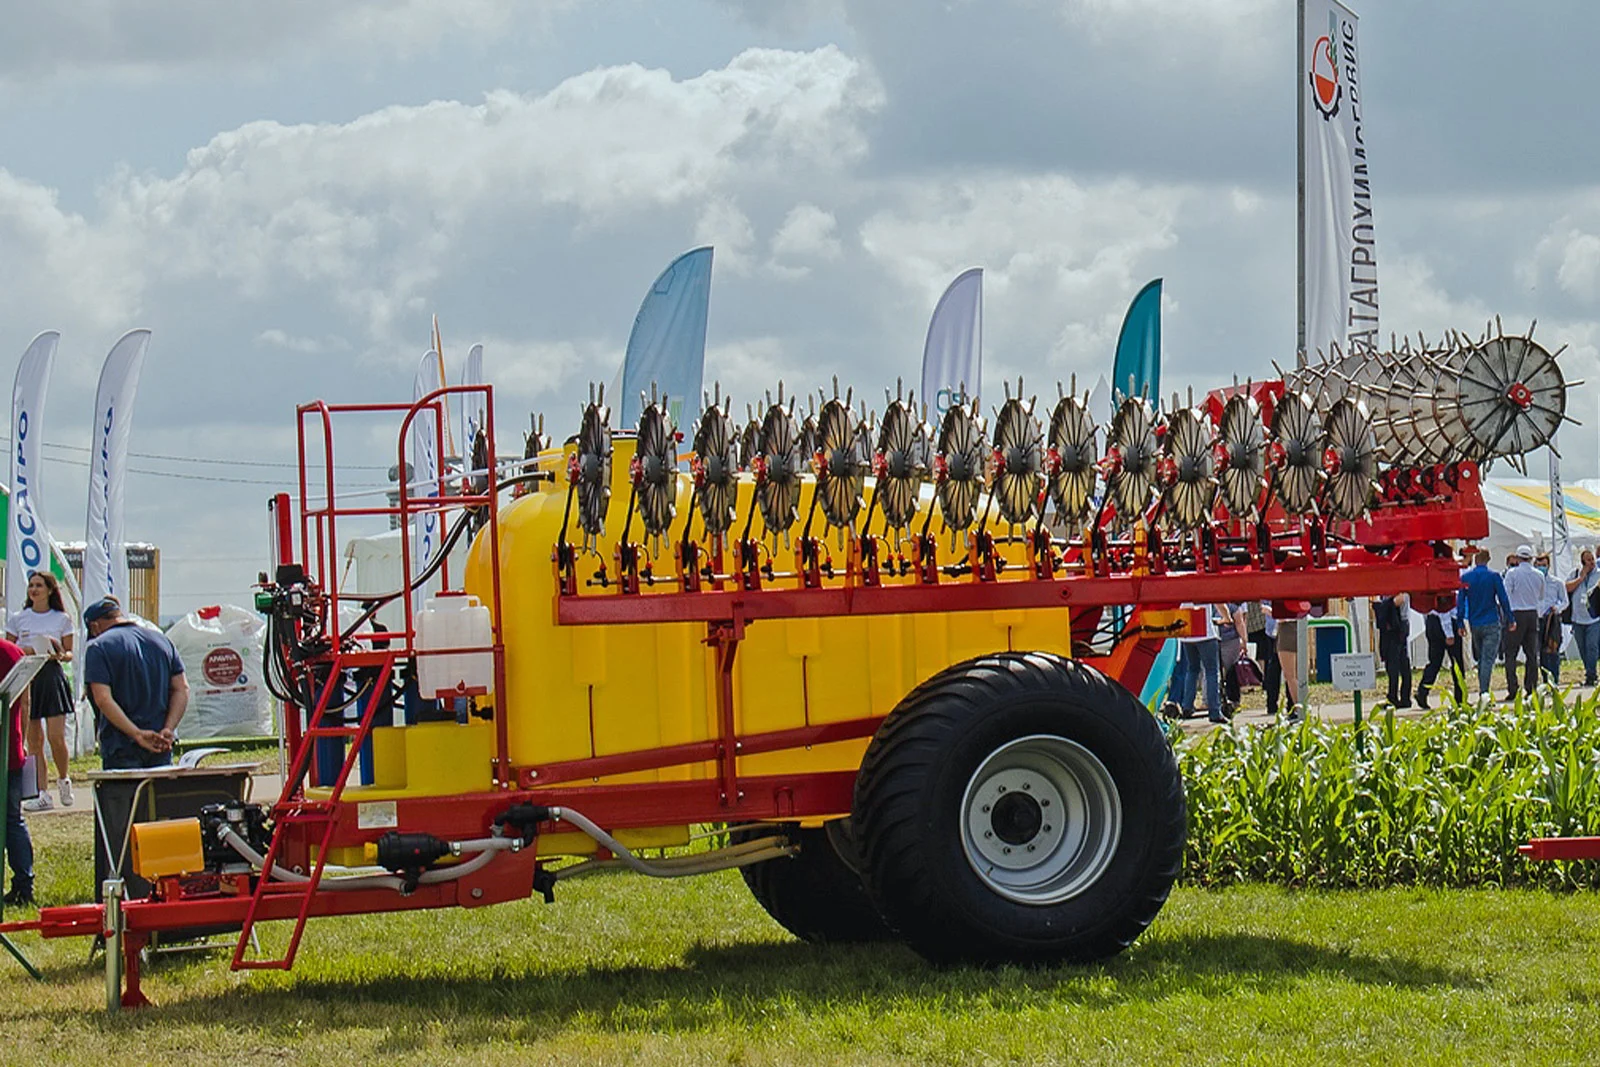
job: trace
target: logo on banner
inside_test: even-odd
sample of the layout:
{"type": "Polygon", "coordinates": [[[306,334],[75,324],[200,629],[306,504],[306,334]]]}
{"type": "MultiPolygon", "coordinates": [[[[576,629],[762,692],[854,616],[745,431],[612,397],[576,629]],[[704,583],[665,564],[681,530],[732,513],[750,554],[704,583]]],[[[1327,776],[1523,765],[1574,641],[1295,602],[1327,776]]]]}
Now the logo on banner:
{"type": "Polygon", "coordinates": [[[19,538],[19,551],[24,568],[29,571],[38,568],[43,561],[43,552],[38,536],[38,528],[30,499],[26,444],[31,422],[25,409],[17,418],[15,475],[16,487],[15,525],[19,538]]]}
{"type": "Polygon", "coordinates": [[[1336,47],[1330,35],[1318,38],[1313,47],[1309,67],[1309,82],[1311,87],[1313,104],[1326,121],[1336,117],[1344,90],[1340,81],[1336,47]]]}

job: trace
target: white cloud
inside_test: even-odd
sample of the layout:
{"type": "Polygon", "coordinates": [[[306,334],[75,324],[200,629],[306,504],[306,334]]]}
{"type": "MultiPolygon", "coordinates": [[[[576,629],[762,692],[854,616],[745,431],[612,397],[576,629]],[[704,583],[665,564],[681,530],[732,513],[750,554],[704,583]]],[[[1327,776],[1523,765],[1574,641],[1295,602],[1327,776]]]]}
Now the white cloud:
{"type": "Polygon", "coordinates": [[[695,227],[694,240],[697,245],[710,245],[714,247],[714,261],[716,269],[737,275],[748,273],[752,266],[751,251],[755,242],[755,231],[750,219],[730,199],[718,198],[709,203],[701,213],[695,227]]]}
{"type": "Polygon", "coordinates": [[[861,228],[862,245],[903,287],[909,298],[900,312],[926,315],[949,280],[966,267],[984,266],[986,366],[1006,378],[1025,368],[1032,377],[1065,372],[1077,361],[1091,362],[1094,350],[1109,351],[1126,301],[1158,268],[1156,254],[1170,250],[1177,241],[1177,223],[1187,195],[1180,189],[1121,181],[1087,182],[1064,176],[997,176],[950,183],[920,183],[906,189],[897,207],[874,215],[861,228]]]}
{"type": "MultiPolygon", "coordinates": [[[[811,203],[803,202],[792,208],[773,237],[771,247],[773,259],[777,261],[811,260],[836,261],[843,252],[837,233],[837,221],[834,215],[811,203]]],[[[810,267],[779,266],[800,275],[808,272],[810,267]]]]}
{"type": "Polygon", "coordinates": [[[403,55],[432,50],[455,36],[491,41],[519,25],[541,29],[551,16],[575,5],[579,0],[277,0],[160,0],[53,0],[49,3],[19,4],[8,10],[6,32],[0,36],[0,85],[11,79],[31,79],[73,71],[104,71],[148,77],[168,76],[185,67],[226,63],[260,63],[289,52],[298,57],[324,50],[337,50],[345,60],[362,54],[403,55]]]}
{"type": "Polygon", "coordinates": [[[499,240],[541,224],[563,226],[565,215],[591,231],[614,231],[645,212],[688,206],[719,247],[719,266],[737,271],[754,242],[754,230],[733,200],[731,189],[817,179],[859,159],[866,146],[859,122],[877,105],[877,91],[855,61],[829,46],[806,54],[755,49],[726,66],[680,82],[663,72],[628,65],[576,75],[541,96],[494,92],[478,105],[443,101],[415,107],[388,107],[343,124],[286,125],[262,120],[221,134],[189,153],[181,170],[170,176],[117,172],[103,189],[101,217],[89,220],[61,211],[52,192],[0,172],[0,228],[13,265],[24,265],[41,298],[21,307],[57,306],[66,318],[121,322],[134,313],[149,286],[205,283],[247,302],[289,300],[309,293],[338,307],[379,348],[392,347],[400,323],[416,315],[474,232],[499,240]]]}

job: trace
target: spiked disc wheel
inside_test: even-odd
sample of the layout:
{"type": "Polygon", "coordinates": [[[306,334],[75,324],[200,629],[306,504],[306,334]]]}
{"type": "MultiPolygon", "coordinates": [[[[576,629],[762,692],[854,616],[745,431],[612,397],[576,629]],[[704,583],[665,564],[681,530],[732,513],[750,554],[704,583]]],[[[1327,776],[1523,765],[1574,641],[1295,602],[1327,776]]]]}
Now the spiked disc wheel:
{"type": "Polygon", "coordinates": [[[677,462],[676,435],[663,398],[658,402],[653,401],[644,408],[639,421],[636,453],[631,468],[636,506],[641,522],[649,536],[660,537],[668,531],[676,514],[677,462]]]}
{"type": "Polygon", "coordinates": [[[1529,337],[1497,335],[1475,345],[1458,380],[1460,417],[1467,433],[1486,456],[1520,457],[1548,443],[1561,423],[1565,411],[1566,383],[1553,355],[1529,337]]]}
{"type": "Polygon", "coordinates": [[[1241,394],[1230,398],[1224,407],[1220,427],[1220,448],[1225,460],[1219,479],[1220,495],[1228,513],[1236,519],[1253,520],[1257,515],[1265,482],[1266,459],[1265,450],[1265,434],[1259,406],[1253,397],[1241,394]]]}
{"type": "Polygon", "coordinates": [[[982,422],[967,402],[951,406],[941,424],[934,468],[937,498],[945,526],[954,531],[964,530],[972,524],[985,479],[988,454],[982,422]]]}
{"type": "Polygon", "coordinates": [[[1158,447],[1154,433],[1155,417],[1149,403],[1141,397],[1131,396],[1124,399],[1113,417],[1107,447],[1107,458],[1110,468],[1106,481],[1107,492],[1124,522],[1131,522],[1141,517],[1148,506],[1155,481],[1158,447]]]}
{"type": "Polygon", "coordinates": [[[1051,415],[1046,456],[1046,468],[1049,490],[1058,518],[1067,523],[1078,523],[1087,517],[1093,494],[1099,457],[1094,424],[1083,402],[1076,396],[1068,395],[1061,398],[1051,415]]]}
{"type": "Polygon", "coordinates": [[[916,419],[905,402],[897,399],[889,403],[884,413],[873,463],[877,505],[890,529],[905,529],[917,514],[920,486],[927,474],[929,452],[926,427],[916,419]]]}
{"type": "Polygon", "coordinates": [[[749,471],[753,469],[754,460],[760,453],[761,421],[751,417],[738,436],[738,470],[749,471]]]}
{"type": "Polygon", "coordinates": [[[831,527],[851,528],[862,504],[862,491],[870,460],[863,436],[846,403],[834,398],[824,402],[817,423],[816,453],[814,458],[819,506],[831,527]]]}
{"type": "Polygon", "coordinates": [[[994,433],[992,494],[1001,517],[1011,524],[1026,524],[1036,516],[1043,486],[1042,469],[1043,455],[1041,426],[1033,414],[1031,402],[1026,403],[1019,397],[1007,399],[998,414],[994,433]]]}
{"type": "Polygon", "coordinates": [[[1318,496],[1323,476],[1321,465],[1322,430],[1310,401],[1303,393],[1287,392],[1278,401],[1273,418],[1273,440],[1271,451],[1273,458],[1273,489],[1289,515],[1309,513],[1318,496]]]}
{"type": "Polygon", "coordinates": [[[780,402],[771,405],[762,421],[757,454],[754,467],[756,475],[756,499],[768,532],[773,534],[786,533],[796,520],[804,459],[792,411],[780,402]]]}
{"type": "Polygon", "coordinates": [[[725,408],[714,403],[703,412],[695,432],[691,468],[697,492],[698,505],[708,536],[719,536],[729,529],[735,518],[736,488],[735,472],[738,468],[738,446],[734,438],[732,423],[725,408]]]}
{"type": "Polygon", "coordinates": [[[586,536],[586,547],[592,547],[594,539],[603,533],[611,492],[610,482],[613,448],[609,423],[610,409],[601,401],[592,401],[585,409],[569,474],[576,486],[578,521],[586,536]]]}
{"type": "Polygon", "coordinates": [[[1377,494],[1377,450],[1376,437],[1364,404],[1345,397],[1334,404],[1324,423],[1325,448],[1323,464],[1327,477],[1323,497],[1327,510],[1339,518],[1351,520],[1361,519],[1377,494]]]}
{"type": "Polygon", "coordinates": [[[1382,414],[1373,420],[1379,448],[1392,464],[1429,464],[1437,461],[1432,453],[1430,443],[1419,434],[1422,405],[1428,402],[1436,384],[1435,375],[1426,372],[1425,367],[1411,358],[1408,343],[1402,350],[1399,358],[1385,360],[1385,368],[1390,371],[1387,384],[1379,395],[1377,412],[1382,414]]]}
{"type": "Polygon", "coordinates": [[[1162,497],[1165,513],[1179,529],[1188,530],[1199,526],[1211,516],[1217,489],[1212,429],[1208,421],[1195,408],[1181,408],[1168,417],[1162,460],[1162,497]]]}

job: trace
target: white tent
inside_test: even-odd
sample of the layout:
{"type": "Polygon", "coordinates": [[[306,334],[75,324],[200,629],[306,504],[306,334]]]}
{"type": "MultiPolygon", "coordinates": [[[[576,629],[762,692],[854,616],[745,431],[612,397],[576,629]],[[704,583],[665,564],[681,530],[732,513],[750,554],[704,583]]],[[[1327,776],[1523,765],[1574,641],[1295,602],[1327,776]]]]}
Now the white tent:
{"type": "MultiPolygon", "coordinates": [[[[347,597],[353,606],[356,602],[396,592],[404,585],[401,530],[395,529],[371,536],[353,538],[346,543],[344,552],[345,564],[340,575],[338,588],[342,607],[347,597]]],[[[451,584],[459,589],[464,577],[470,539],[463,534],[450,554],[447,565],[451,584]]],[[[404,607],[398,598],[383,606],[377,614],[377,620],[392,630],[404,629],[404,607]]],[[[435,574],[424,587],[430,595],[442,588],[441,574],[435,574]]]]}
{"type": "MultiPolygon", "coordinates": [[[[1551,534],[1548,481],[1542,479],[1491,477],[1482,482],[1482,493],[1490,518],[1490,535],[1479,543],[1491,553],[1491,566],[1502,567],[1506,557],[1522,544],[1532,545],[1536,552],[1550,548],[1551,534]]],[[[1568,526],[1575,550],[1600,545],[1600,480],[1583,480],[1563,487],[1568,526]]]]}

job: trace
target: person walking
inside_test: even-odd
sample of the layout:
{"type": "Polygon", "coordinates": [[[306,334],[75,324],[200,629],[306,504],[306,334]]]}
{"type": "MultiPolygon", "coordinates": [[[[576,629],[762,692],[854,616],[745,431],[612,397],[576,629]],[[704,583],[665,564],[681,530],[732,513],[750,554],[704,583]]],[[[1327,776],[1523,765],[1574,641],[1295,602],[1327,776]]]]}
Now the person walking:
{"type": "Polygon", "coordinates": [[[1470,629],[1478,678],[1478,694],[1481,699],[1490,695],[1494,667],[1499,657],[1504,627],[1513,614],[1505,584],[1501,576],[1489,568],[1490,554],[1487,550],[1479,550],[1475,558],[1475,565],[1464,572],[1461,579],[1462,590],[1458,597],[1457,613],[1458,629],[1462,625],[1470,629]]]}
{"type": "Polygon", "coordinates": [[[84,655],[84,674],[89,693],[101,717],[99,737],[103,768],[110,770],[158,767],[171,764],[176,729],[187,708],[189,689],[183,665],[170,641],[159,631],[148,629],[122,615],[120,603],[112,596],[87,605],[82,616],[90,636],[84,655]]]}
{"type": "Polygon", "coordinates": [[[1277,622],[1275,638],[1284,698],[1285,721],[1292,724],[1300,722],[1305,716],[1305,695],[1299,691],[1299,662],[1302,621],[1310,612],[1310,603],[1306,601],[1273,602],[1272,613],[1277,622]]]}
{"type": "MultiPolygon", "coordinates": [[[[24,723],[28,721],[31,707],[30,690],[24,690],[9,710],[9,743],[6,753],[8,772],[5,805],[5,854],[11,873],[10,887],[3,899],[7,906],[25,906],[34,903],[34,849],[23,813],[22,795],[25,787],[22,776],[27,754],[24,745],[24,723]]],[[[0,678],[4,677],[23,657],[23,650],[12,641],[0,639],[0,678]]]]}
{"type": "Polygon", "coordinates": [[[1463,679],[1465,674],[1464,655],[1464,633],[1458,611],[1461,594],[1457,595],[1457,605],[1428,612],[1425,617],[1425,634],[1428,646],[1428,658],[1416,690],[1416,705],[1423,710],[1429,710],[1428,695],[1447,659],[1449,660],[1455,699],[1460,704],[1465,698],[1463,679]]]}
{"type": "Polygon", "coordinates": [[[1388,680],[1387,690],[1388,704],[1397,709],[1411,708],[1412,681],[1409,654],[1409,595],[1402,593],[1391,597],[1382,597],[1373,601],[1373,614],[1379,637],[1379,652],[1388,680]]]}
{"type": "MultiPolygon", "coordinates": [[[[1182,668],[1182,687],[1176,699],[1184,719],[1196,715],[1195,702],[1202,679],[1209,721],[1222,724],[1228,721],[1223,711],[1220,689],[1219,641],[1212,607],[1206,604],[1203,608],[1206,628],[1203,633],[1179,639],[1182,668]]],[[[1193,608],[1199,605],[1184,605],[1193,608]]]]}
{"type": "Polygon", "coordinates": [[[38,772],[38,797],[23,804],[25,812],[49,811],[55,805],[50,795],[49,765],[45,758],[46,741],[56,768],[61,806],[72,806],[75,797],[68,769],[69,752],[65,732],[65,720],[73,705],[71,690],[61,665],[72,660],[74,624],[66,613],[56,577],[43,571],[30,573],[27,584],[27,606],[9,615],[5,637],[27,652],[49,655],[49,659],[36,674],[30,687],[30,717],[27,724],[27,744],[38,772]]]}
{"type": "Polygon", "coordinates": [[[1545,577],[1533,565],[1535,554],[1531,546],[1524,543],[1516,551],[1517,565],[1509,569],[1504,577],[1504,586],[1511,610],[1511,622],[1506,626],[1507,650],[1505,660],[1508,702],[1515,701],[1518,695],[1517,665],[1519,658],[1524,661],[1522,689],[1531,695],[1538,683],[1540,654],[1542,649],[1540,620],[1546,599],[1545,577]]]}
{"type": "Polygon", "coordinates": [[[1558,685],[1565,640],[1561,615],[1569,603],[1564,582],[1550,573],[1550,555],[1541,551],[1535,559],[1535,568],[1544,578],[1544,599],[1541,605],[1540,626],[1540,658],[1541,678],[1549,685],[1558,685]]]}
{"type": "Polygon", "coordinates": [[[1594,687],[1597,683],[1597,664],[1600,660],[1600,618],[1591,608],[1591,598],[1600,588],[1600,568],[1596,567],[1595,555],[1593,549],[1584,549],[1580,556],[1580,565],[1572,578],[1564,583],[1570,604],[1574,638],[1584,669],[1584,686],[1594,687]]]}
{"type": "Polygon", "coordinates": [[[1224,714],[1230,719],[1237,710],[1242,694],[1237,667],[1245,654],[1247,629],[1245,606],[1241,603],[1231,603],[1224,605],[1214,605],[1214,609],[1220,609],[1222,613],[1213,616],[1219,635],[1219,659],[1223,708],[1224,714]]]}
{"type": "Polygon", "coordinates": [[[1267,715],[1274,718],[1278,714],[1279,696],[1282,674],[1282,669],[1278,659],[1276,641],[1276,621],[1270,613],[1268,602],[1253,601],[1246,604],[1247,637],[1254,650],[1254,660],[1262,674],[1262,684],[1267,704],[1267,715]]]}

